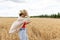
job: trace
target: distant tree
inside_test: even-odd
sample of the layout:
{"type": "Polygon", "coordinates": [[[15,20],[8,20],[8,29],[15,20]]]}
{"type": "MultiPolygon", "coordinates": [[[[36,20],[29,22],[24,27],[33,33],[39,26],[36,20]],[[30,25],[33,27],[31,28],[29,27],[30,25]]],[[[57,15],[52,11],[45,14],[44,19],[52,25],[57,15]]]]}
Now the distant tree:
{"type": "Polygon", "coordinates": [[[60,18],[60,13],[58,11],[57,17],[60,18]]]}
{"type": "Polygon", "coordinates": [[[53,14],[49,15],[45,14],[45,15],[34,16],[30,16],[34,18],[35,17],[40,17],[44,18],[42,17],[49,18],[60,18],[60,13],[58,12],[57,14],[53,14]]]}

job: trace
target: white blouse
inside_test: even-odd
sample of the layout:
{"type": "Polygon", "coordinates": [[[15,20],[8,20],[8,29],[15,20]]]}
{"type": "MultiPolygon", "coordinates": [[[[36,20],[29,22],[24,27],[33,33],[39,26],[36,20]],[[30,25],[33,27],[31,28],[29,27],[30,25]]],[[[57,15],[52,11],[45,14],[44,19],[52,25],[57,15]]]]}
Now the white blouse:
{"type": "Polygon", "coordinates": [[[30,17],[26,16],[25,18],[21,17],[18,17],[16,21],[13,22],[9,31],[9,33],[14,33],[15,31],[21,29],[16,27],[21,26],[22,27],[24,22],[27,21],[25,22],[30,22],[30,17]],[[16,28],[18,29],[15,29],[16,28]]]}

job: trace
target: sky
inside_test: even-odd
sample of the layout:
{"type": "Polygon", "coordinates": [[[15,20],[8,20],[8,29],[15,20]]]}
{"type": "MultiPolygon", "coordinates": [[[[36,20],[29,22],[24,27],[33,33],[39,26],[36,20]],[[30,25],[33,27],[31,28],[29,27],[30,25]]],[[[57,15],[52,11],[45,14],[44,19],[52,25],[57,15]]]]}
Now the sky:
{"type": "Polygon", "coordinates": [[[20,11],[20,10],[25,9],[26,9],[30,17],[31,16],[41,15],[44,14],[42,15],[48,14],[46,15],[54,14],[58,14],[56,13],[60,12],[60,0],[0,0],[0,17],[17,17],[20,11]]]}

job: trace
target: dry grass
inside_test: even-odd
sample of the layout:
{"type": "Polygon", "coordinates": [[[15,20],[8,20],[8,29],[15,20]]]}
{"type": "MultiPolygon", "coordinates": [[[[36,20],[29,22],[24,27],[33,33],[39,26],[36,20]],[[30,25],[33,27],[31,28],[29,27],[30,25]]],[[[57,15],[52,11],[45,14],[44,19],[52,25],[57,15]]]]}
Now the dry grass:
{"type": "MultiPolygon", "coordinates": [[[[48,18],[31,18],[31,22],[32,21],[28,26],[27,24],[29,38],[31,40],[60,40],[60,19],[56,19],[48,18]]],[[[0,18],[0,40],[19,40],[19,38],[17,34],[18,33],[10,34],[8,32],[13,21],[14,21],[18,18],[0,18]]]]}

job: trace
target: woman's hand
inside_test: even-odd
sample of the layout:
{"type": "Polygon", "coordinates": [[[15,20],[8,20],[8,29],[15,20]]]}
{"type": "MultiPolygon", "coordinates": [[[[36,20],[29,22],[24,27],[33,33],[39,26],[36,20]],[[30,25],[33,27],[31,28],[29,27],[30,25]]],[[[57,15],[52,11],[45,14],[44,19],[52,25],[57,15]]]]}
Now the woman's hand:
{"type": "Polygon", "coordinates": [[[16,33],[20,31],[16,29],[16,33]]]}

